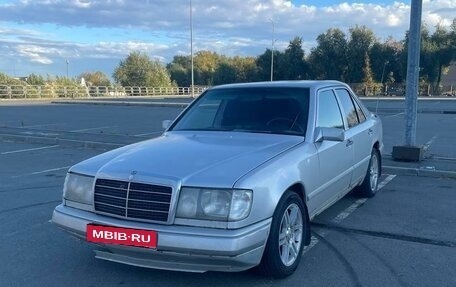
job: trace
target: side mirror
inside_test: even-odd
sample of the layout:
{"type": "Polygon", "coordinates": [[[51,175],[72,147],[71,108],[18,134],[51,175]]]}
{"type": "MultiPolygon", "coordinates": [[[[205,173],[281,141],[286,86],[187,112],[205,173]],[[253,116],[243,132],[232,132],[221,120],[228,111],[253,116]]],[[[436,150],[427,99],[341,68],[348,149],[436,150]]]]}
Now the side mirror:
{"type": "Polygon", "coordinates": [[[335,128],[321,127],[317,127],[314,134],[315,136],[315,142],[322,142],[326,140],[329,141],[334,141],[341,142],[345,140],[345,134],[343,129],[335,128]]]}
{"type": "Polygon", "coordinates": [[[167,129],[169,128],[172,122],[172,120],[163,120],[162,123],[162,128],[166,130],[167,129]]]}

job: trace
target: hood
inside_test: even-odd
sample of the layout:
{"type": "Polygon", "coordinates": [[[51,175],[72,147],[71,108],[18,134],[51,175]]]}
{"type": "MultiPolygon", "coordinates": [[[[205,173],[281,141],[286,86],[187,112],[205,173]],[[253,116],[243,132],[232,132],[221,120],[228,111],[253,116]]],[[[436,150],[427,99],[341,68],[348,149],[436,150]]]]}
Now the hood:
{"type": "Polygon", "coordinates": [[[162,179],[179,183],[186,186],[232,187],[239,178],[268,160],[288,149],[302,142],[305,138],[297,136],[227,132],[169,132],[157,138],[120,148],[84,161],[72,167],[70,171],[86,174],[95,175],[99,177],[127,180],[133,172],[136,178],[140,178],[152,182],[162,179]]]}

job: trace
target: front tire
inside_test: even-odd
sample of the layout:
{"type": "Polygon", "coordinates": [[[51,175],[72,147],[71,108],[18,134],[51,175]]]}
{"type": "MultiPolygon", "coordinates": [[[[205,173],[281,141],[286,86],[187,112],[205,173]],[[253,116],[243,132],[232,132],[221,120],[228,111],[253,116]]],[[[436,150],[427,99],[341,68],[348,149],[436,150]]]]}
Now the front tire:
{"type": "Polygon", "coordinates": [[[379,180],[381,175],[381,162],[380,153],[375,147],[372,151],[370,160],[366,175],[361,185],[355,188],[355,194],[360,197],[365,197],[369,198],[373,197],[377,193],[378,189],[379,180]]]}
{"type": "Polygon", "coordinates": [[[278,278],[282,278],[291,275],[296,269],[301,259],[304,246],[306,232],[307,228],[306,215],[306,210],[301,198],[295,192],[287,191],[280,200],[273,216],[270,233],[267,242],[263,257],[260,264],[257,269],[261,274],[278,278]]]}

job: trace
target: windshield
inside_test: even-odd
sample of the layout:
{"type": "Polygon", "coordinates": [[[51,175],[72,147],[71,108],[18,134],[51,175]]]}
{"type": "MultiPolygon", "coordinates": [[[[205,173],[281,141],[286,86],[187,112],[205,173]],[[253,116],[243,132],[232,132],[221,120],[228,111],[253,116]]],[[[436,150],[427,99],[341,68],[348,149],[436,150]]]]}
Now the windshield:
{"type": "Polygon", "coordinates": [[[196,101],[180,118],[171,129],[175,131],[180,130],[196,130],[229,131],[267,133],[300,135],[305,135],[307,123],[309,104],[309,89],[305,88],[261,87],[263,88],[251,87],[253,88],[230,88],[209,90],[196,101]]]}

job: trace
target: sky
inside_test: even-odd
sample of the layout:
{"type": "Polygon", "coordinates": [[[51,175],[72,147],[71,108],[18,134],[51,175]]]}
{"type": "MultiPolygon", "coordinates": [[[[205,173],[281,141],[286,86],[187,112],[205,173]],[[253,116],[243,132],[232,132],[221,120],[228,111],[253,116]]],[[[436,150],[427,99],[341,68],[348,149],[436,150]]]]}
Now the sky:
{"type": "MultiPolygon", "coordinates": [[[[132,51],[141,51],[165,64],[171,62],[174,55],[190,55],[190,0],[0,0],[0,72],[19,77],[34,73],[43,75],[66,76],[67,60],[69,76],[74,77],[84,72],[102,71],[110,77],[116,66],[132,51]]],[[[330,28],[337,27],[346,32],[355,25],[364,25],[373,30],[381,42],[389,36],[401,40],[409,26],[410,0],[349,1],[323,0],[192,0],[193,30],[194,51],[207,50],[230,56],[257,56],[270,47],[273,38],[277,48],[283,50],[295,36],[302,37],[306,55],[315,44],[316,37],[330,28]]],[[[449,26],[456,15],[456,0],[423,0],[423,21],[431,27],[438,25],[449,26]]]]}

